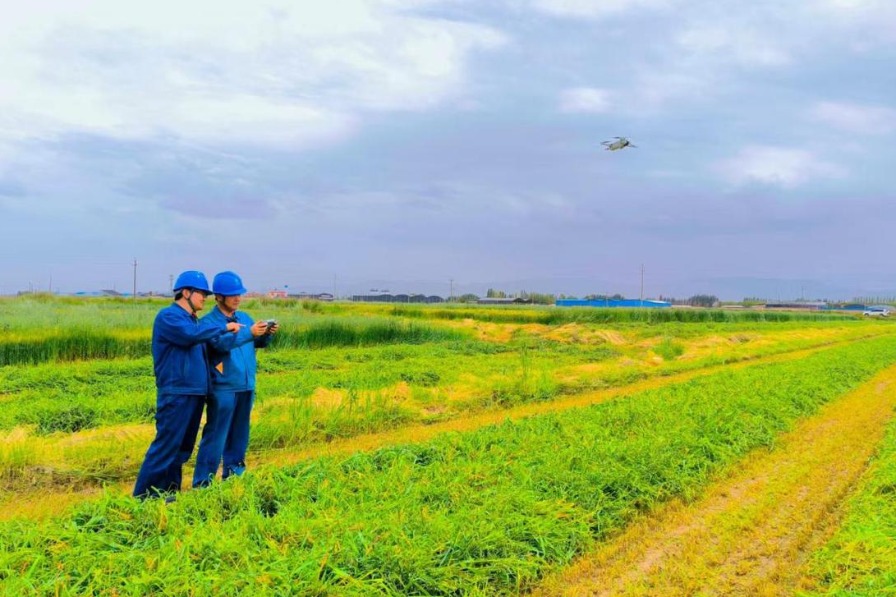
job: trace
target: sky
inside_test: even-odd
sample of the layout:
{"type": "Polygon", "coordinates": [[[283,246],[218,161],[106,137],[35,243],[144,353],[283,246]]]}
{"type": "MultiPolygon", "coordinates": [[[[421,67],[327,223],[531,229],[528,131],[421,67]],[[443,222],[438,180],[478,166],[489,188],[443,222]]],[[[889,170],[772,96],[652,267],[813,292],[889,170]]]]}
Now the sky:
{"type": "Polygon", "coordinates": [[[116,0],[0,0],[0,295],[30,289],[69,292],[110,288],[138,292],[166,290],[182,270],[237,271],[251,291],[366,293],[485,294],[487,288],[580,296],[605,293],[647,298],[713,294],[727,300],[756,297],[778,300],[896,295],[894,144],[896,140],[896,4],[890,0],[602,0],[329,0],[325,2],[198,0],[133,3],[116,0]],[[608,152],[601,141],[628,137],[635,147],[608,152]]]}

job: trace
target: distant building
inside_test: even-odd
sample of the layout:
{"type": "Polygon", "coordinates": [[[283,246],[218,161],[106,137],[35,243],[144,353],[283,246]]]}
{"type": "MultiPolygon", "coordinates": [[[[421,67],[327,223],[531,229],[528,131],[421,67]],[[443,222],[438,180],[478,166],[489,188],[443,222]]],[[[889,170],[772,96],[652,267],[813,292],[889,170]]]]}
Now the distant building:
{"type": "Polygon", "coordinates": [[[78,291],[72,294],[75,296],[88,297],[119,297],[126,296],[112,289],[102,289],[104,290],[82,291],[78,291]]]}
{"type": "Polygon", "coordinates": [[[864,311],[866,307],[863,303],[849,303],[845,304],[837,305],[832,306],[833,309],[851,311],[864,311]]]}
{"type": "Polygon", "coordinates": [[[286,290],[270,290],[264,295],[268,298],[287,298],[288,294],[286,290]]]}
{"type": "Polygon", "coordinates": [[[812,310],[825,310],[829,309],[829,305],[825,302],[819,301],[795,301],[791,302],[780,302],[766,303],[765,308],[768,309],[789,309],[812,310]]]}
{"type": "Polygon", "coordinates": [[[377,294],[373,295],[352,295],[352,302],[375,302],[398,303],[424,303],[428,304],[445,302],[444,298],[434,295],[428,296],[420,294],[377,294]]]}
{"type": "Polygon", "coordinates": [[[289,295],[289,298],[301,300],[313,300],[324,301],[329,302],[334,300],[334,295],[330,293],[324,293],[314,294],[303,292],[297,294],[293,294],[289,295]]]}
{"type": "Polygon", "coordinates": [[[602,307],[625,308],[667,308],[671,307],[671,302],[647,299],[598,299],[594,300],[578,299],[558,299],[555,306],[566,307],[602,307]]]}

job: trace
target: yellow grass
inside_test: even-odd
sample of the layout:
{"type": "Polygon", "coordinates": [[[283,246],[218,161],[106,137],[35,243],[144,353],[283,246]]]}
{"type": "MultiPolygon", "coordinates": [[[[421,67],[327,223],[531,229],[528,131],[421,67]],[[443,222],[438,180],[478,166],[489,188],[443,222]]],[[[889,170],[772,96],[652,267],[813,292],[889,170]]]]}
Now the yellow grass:
{"type": "Polygon", "coordinates": [[[827,539],[838,523],[841,504],[867,466],[896,407],[896,368],[890,368],[862,387],[826,407],[820,413],[781,438],[776,450],[754,452],[739,469],[711,487],[701,499],[689,504],[676,501],[631,525],[620,535],[596,549],[569,568],[546,580],[536,595],[757,595],[788,595],[798,590],[804,558],[827,539]]]}

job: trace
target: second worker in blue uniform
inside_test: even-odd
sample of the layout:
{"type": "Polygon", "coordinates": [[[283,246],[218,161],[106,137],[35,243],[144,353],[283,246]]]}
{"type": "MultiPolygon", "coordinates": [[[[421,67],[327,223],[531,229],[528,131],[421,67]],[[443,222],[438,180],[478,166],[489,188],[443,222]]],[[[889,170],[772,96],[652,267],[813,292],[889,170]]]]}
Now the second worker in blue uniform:
{"type": "Polygon", "coordinates": [[[214,323],[222,327],[228,323],[237,323],[240,327],[236,333],[218,336],[208,340],[208,356],[212,380],[206,413],[206,422],[200,443],[193,480],[193,487],[205,486],[213,481],[223,460],[222,478],[242,474],[246,468],[245,460],[250,431],[250,417],[255,397],[256,367],[256,349],[268,346],[278,329],[277,323],[256,322],[246,313],[238,310],[242,296],[246,291],[240,277],[234,272],[226,271],[215,275],[212,286],[217,306],[202,319],[202,323],[214,323]]]}

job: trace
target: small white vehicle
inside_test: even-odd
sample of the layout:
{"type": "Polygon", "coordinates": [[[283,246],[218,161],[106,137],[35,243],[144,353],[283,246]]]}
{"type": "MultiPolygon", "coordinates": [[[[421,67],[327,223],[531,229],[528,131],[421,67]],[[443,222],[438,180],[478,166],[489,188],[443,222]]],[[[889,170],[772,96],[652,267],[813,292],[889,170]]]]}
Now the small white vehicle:
{"type": "Polygon", "coordinates": [[[863,312],[863,316],[874,317],[888,317],[890,312],[886,309],[882,308],[866,308],[863,312]]]}

